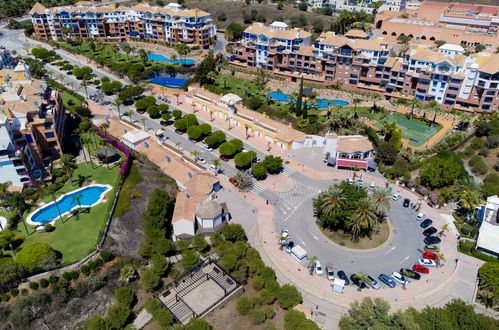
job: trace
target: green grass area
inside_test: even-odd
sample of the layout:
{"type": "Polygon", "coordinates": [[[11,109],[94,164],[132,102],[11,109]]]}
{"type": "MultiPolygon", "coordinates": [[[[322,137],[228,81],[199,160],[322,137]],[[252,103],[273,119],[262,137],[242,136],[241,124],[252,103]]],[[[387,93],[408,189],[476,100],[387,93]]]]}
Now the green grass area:
{"type": "Polygon", "coordinates": [[[120,194],[118,200],[114,214],[114,217],[119,217],[123,215],[129,211],[133,198],[141,198],[141,192],[134,187],[143,181],[143,179],[140,174],[135,164],[133,164],[128,175],[123,184],[122,191],[126,193],[120,194]]]}
{"type": "Polygon", "coordinates": [[[83,104],[84,98],[78,94],[73,92],[69,89],[62,85],[58,82],[52,79],[48,78],[47,80],[47,84],[52,88],[54,88],[60,91],[62,100],[65,107],[69,108],[73,106],[80,106],[83,104]]]}
{"type": "MultiPolygon", "coordinates": [[[[56,228],[53,232],[45,233],[37,233],[34,226],[28,225],[28,230],[32,235],[26,235],[23,224],[19,224],[17,232],[27,238],[21,247],[24,247],[37,242],[46,242],[56,250],[62,253],[62,258],[61,265],[64,266],[77,262],[94,250],[95,246],[104,227],[113,200],[115,189],[119,180],[119,167],[114,167],[110,171],[104,166],[97,167],[93,170],[90,164],[84,163],[79,163],[73,174],[73,178],[81,176],[92,182],[111,185],[113,189],[107,193],[107,201],[91,208],[83,210],[74,216],[63,217],[64,223],[57,219],[55,223],[56,228]]],[[[62,194],[70,192],[79,188],[78,184],[73,186],[69,180],[57,193],[56,198],[62,194]]],[[[46,196],[38,202],[49,202],[53,201],[52,196],[46,196]]],[[[36,209],[34,206],[30,211],[25,213],[25,217],[36,209]]]]}
{"type": "Polygon", "coordinates": [[[424,144],[434,135],[442,128],[442,125],[437,123],[434,126],[430,123],[421,119],[416,118],[410,119],[404,114],[400,113],[394,113],[386,116],[377,122],[378,127],[381,127],[383,121],[390,122],[388,123],[396,122],[398,127],[402,129],[402,137],[408,140],[409,144],[415,146],[420,146],[424,144]]]}

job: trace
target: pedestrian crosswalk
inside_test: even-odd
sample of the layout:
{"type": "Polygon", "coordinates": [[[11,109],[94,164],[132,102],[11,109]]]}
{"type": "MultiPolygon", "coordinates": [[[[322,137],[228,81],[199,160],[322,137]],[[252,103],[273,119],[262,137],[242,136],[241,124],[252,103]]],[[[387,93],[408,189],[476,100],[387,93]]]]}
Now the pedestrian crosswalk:
{"type": "Polygon", "coordinates": [[[262,184],[257,181],[255,181],[254,180],[252,189],[250,191],[258,195],[259,194],[268,189],[262,184]]]}
{"type": "Polygon", "coordinates": [[[278,192],[276,193],[281,199],[294,208],[301,204],[305,200],[318,194],[320,191],[315,188],[311,187],[299,182],[295,182],[295,188],[288,192],[278,192]]]}
{"type": "Polygon", "coordinates": [[[285,166],[282,172],[283,175],[288,177],[295,173],[297,171],[291,168],[286,166],[286,168],[285,166]]]}

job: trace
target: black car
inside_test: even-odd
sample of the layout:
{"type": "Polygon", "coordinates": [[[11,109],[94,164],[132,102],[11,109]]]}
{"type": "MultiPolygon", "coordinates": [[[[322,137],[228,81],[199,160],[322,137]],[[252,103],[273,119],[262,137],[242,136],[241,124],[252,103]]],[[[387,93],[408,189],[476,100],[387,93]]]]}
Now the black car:
{"type": "Polygon", "coordinates": [[[349,285],[350,283],[350,282],[345,272],[341,270],[337,272],[337,274],[338,278],[339,278],[345,281],[345,285],[349,285]]]}
{"type": "Polygon", "coordinates": [[[361,280],[359,276],[355,274],[354,274],[350,276],[350,280],[351,280],[353,284],[357,285],[360,289],[368,288],[367,284],[362,280],[361,280]]]}
{"type": "Polygon", "coordinates": [[[403,202],[403,207],[407,207],[405,208],[409,207],[410,203],[410,199],[406,198],[405,198],[403,202]]]}
{"type": "Polygon", "coordinates": [[[423,235],[426,236],[430,236],[436,233],[437,231],[438,230],[434,227],[431,227],[423,231],[423,235]]]}
{"type": "Polygon", "coordinates": [[[424,239],[424,243],[427,245],[431,245],[438,244],[442,241],[441,240],[439,237],[433,236],[428,236],[424,239]]]}
{"type": "Polygon", "coordinates": [[[425,219],[425,220],[421,222],[420,226],[422,227],[420,228],[426,228],[430,226],[433,222],[431,219],[425,219]]]}
{"type": "Polygon", "coordinates": [[[399,273],[406,277],[411,278],[416,280],[420,280],[421,279],[421,275],[418,273],[410,269],[406,268],[401,268],[399,273]]]}
{"type": "Polygon", "coordinates": [[[184,134],[184,132],[180,130],[176,129],[175,132],[176,133],[180,135],[184,134]]]}
{"type": "Polygon", "coordinates": [[[164,120],[161,120],[160,122],[160,126],[161,125],[166,127],[168,124],[168,122],[164,120]]]}

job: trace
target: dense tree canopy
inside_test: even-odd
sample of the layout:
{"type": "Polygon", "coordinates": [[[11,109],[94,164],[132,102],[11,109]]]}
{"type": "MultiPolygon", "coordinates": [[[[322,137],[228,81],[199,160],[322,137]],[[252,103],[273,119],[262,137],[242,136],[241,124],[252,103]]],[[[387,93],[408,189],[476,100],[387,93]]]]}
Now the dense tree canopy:
{"type": "Polygon", "coordinates": [[[429,159],[422,168],[419,175],[422,184],[432,189],[437,189],[452,185],[459,179],[468,175],[464,167],[463,161],[461,159],[458,155],[450,151],[441,151],[436,155],[429,159]]]}
{"type": "Polygon", "coordinates": [[[24,248],[19,252],[14,260],[30,273],[53,268],[57,266],[58,260],[56,253],[47,243],[43,242],[39,242],[30,245],[24,248]]]}

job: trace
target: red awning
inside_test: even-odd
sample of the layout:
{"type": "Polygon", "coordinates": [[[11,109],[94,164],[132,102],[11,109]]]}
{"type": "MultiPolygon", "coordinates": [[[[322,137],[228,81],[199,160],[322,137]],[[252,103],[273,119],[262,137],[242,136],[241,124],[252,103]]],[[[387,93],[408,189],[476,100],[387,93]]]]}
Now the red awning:
{"type": "Polygon", "coordinates": [[[346,167],[351,168],[356,167],[360,169],[367,169],[368,167],[368,163],[366,160],[356,159],[348,159],[338,158],[337,161],[337,166],[340,167],[346,167]]]}

